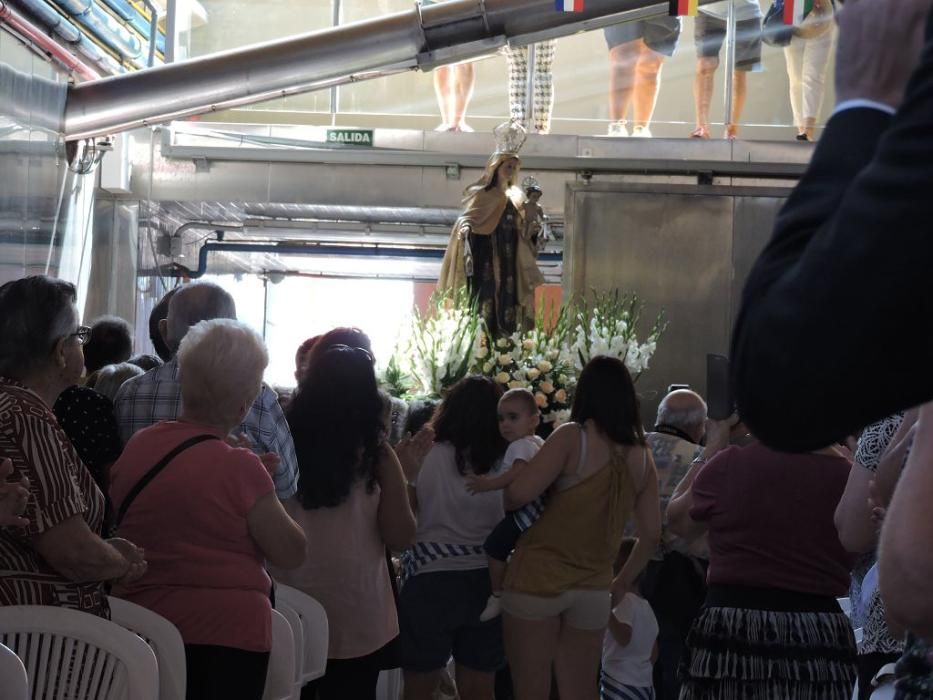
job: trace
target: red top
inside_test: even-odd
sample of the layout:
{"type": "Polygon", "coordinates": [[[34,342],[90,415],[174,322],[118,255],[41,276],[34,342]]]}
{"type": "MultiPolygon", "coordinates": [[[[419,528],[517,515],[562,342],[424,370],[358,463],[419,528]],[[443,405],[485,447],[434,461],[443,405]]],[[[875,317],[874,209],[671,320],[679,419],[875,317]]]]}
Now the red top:
{"type": "Polygon", "coordinates": [[[833,516],[846,484],[850,467],[848,460],[838,456],[779,453],[759,444],[742,448],[731,447],[716,455],[698,474],[693,487],[692,520],[708,524],[710,550],[709,583],[746,585],[837,597],[845,595],[849,588],[852,559],[839,542],[833,516]]]}
{"type": "MultiPolygon", "coordinates": [[[[258,499],[274,491],[273,481],[257,457],[248,450],[230,447],[222,440],[210,440],[197,444],[178,455],[144,488],[130,506],[117,534],[144,548],[149,570],[141,579],[119,595],[156,612],[177,625],[185,644],[219,645],[252,651],[269,651],[271,644],[270,580],[264,569],[264,557],[248,532],[247,515],[258,499]]],[[[116,512],[139,479],[164,455],[189,438],[204,434],[220,435],[216,429],[193,423],[171,421],[159,423],[134,435],[111,471],[111,495],[116,512]]]]}

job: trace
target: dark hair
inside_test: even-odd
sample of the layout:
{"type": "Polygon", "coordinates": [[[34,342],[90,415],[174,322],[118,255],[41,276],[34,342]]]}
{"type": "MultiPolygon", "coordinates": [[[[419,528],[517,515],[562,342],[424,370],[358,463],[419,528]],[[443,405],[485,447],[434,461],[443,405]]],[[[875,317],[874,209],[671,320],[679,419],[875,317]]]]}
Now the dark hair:
{"type": "Polygon", "coordinates": [[[132,353],[132,330],[128,322],[121,318],[113,316],[105,316],[92,323],[90,336],[84,347],[85,369],[90,374],[107,365],[122,363],[129,359],[132,353]]]}
{"type": "Polygon", "coordinates": [[[438,408],[433,423],[435,434],[435,442],[449,442],[455,447],[457,468],[461,475],[465,475],[468,469],[478,475],[488,474],[505,452],[507,443],[499,433],[497,411],[497,405],[502,393],[501,387],[489,378],[478,376],[468,376],[453,386],[438,408]]]}
{"type": "Polygon", "coordinates": [[[403,432],[413,435],[419,431],[426,425],[431,423],[440,402],[432,399],[417,399],[410,402],[405,427],[403,432]]]}
{"type": "Polygon", "coordinates": [[[305,360],[305,372],[309,371],[312,364],[318,361],[320,357],[333,347],[340,345],[364,350],[369,354],[371,363],[373,362],[371,342],[369,337],[360,328],[348,327],[337,327],[318,337],[308,350],[305,360]]]}
{"type": "Polygon", "coordinates": [[[596,356],[589,361],[581,373],[575,389],[570,420],[581,424],[590,419],[614,443],[628,446],[645,445],[644,431],[640,416],[639,403],[631,376],[621,360],[605,356],[596,356]]]}
{"type": "Polygon", "coordinates": [[[149,327],[149,336],[155,350],[160,359],[166,362],[172,359],[173,354],[161,334],[159,327],[160,321],[167,319],[168,315],[169,303],[172,297],[180,287],[176,287],[168,291],[153,308],[150,314],[148,325],[149,327]]]}
{"type": "Polygon", "coordinates": [[[305,510],[338,506],[346,500],[354,483],[364,479],[369,493],[376,486],[375,469],[384,440],[383,404],[380,398],[373,364],[369,355],[355,348],[338,345],[319,356],[309,368],[288,409],[287,418],[292,434],[299,466],[298,498],[305,510]]]}
{"type": "Polygon", "coordinates": [[[20,380],[50,361],[50,355],[57,341],[75,330],[76,319],[73,307],[77,298],[75,286],[69,282],[42,275],[36,275],[8,282],[0,287],[0,375],[20,380]]]}
{"type": "Polygon", "coordinates": [[[135,365],[147,372],[163,365],[163,362],[161,358],[155,355],[149,354],[138,354],[126,361],[135,365]]]}
{"type": "Polygon", "coordinates": [[[295,357],[295,367],[296,365],[295,377],[300,381],[306,371],[308,358],[310,352],[322,336],[318,335],[307,339],[301,343],[297,349],[295,357]]]}
{"type": "Polygon", "coordinates": [[[634,548],[638,541],[637,538],[629,537],[625,537],[622,541],[613,566],[613,573],[617,576],[631,555],[634,548]]]}

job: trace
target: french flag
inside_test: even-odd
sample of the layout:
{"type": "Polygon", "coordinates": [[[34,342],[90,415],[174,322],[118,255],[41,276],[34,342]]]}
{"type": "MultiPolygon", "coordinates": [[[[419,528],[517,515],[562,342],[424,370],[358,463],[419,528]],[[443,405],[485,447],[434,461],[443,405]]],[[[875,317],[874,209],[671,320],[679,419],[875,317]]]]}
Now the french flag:
{"type": "Polygon", "coordinates": [[[555,0],[556,10],[562,12],[582,12],[584,9],[584,0],[555,0]]]}

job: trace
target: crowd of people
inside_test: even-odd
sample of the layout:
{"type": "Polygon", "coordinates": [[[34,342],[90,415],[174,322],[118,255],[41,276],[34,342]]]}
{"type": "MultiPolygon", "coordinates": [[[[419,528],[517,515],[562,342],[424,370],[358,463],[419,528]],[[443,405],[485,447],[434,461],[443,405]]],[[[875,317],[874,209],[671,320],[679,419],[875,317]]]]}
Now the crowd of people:
{"type": "Polygon", "coordinates": [[[579,374],[569,421],[543,436],[534,397],[475,375],[461,380],[438,402],[402,402],[379,391],[370,339],[359,329],[337,327],[296,349],[296,389],[280,396],[262,381],[269,354],[257,333],[238,321],[230,294],[210,283],[184,284],[166,295],[149,320],[155,356],[133,356],[129,325],[111,317],[81,326],[74,284],[42,275],[0,285],[0,605],[56,605],[107,618],[109,595],[124,598],[156,612],[177,626],[185,645],[189,699],[261,698],[269,661],[275,581],[296,587],[321,602],[330,623],[326,675],[303,688],[303,699],[374,698],[380,670],[403,668],[405,700],[429,700],[450,689],[464,700],[547,700],[656,698],[843,700],[896,680],[897,700],[933,698],[933,536],[930,525],[933,382],[924,373],[928,330],[904,320],[923,299],[928,241],[915,224],[926,207],[925,133],[932,128],[933,0],[901,0],[895,13],[885,3],[851,0],[840,17],[839,106],[805,176],[779,217],[774,238],[750,274],[733,340],[733,379],[739,414],[712,421],[699,393],[679,387],[662,398],[652,431],[645,432],[634,382],[621,360],[596,355],[579,374]],[[906,250],[889,244],[892,230],[905,238],[906,250]]]}
{"type": "MultiPolygon", "coordinates": [[[[832,50],[835,43],[835,0],[812,0],[797,24],[784,30],[763,22],[768,15],[777,13],[777,22],[783,25],[783,0],[763,9],[759,0],[734,0],[735,67],[732,79],[732,107],[725,124],[725,138],[736,138],[747,98],[749,73],[761,71],[763,40],[782,48],[789,82],[789,97],[797,141],[813,141],[823,103],[832,50]],[[774,39],[775,31],[784,34],[783,39],[774,39]]],[[[604,28],[610,63],[608,112],[609,120],[608,137],[652,137],[651,124],[660,90],[663,62],[676,53],[684,19],[670,16],[621,23],[604,28]]],[[[508,46],[505,51],[509,67],[509,116],[531,133],[549,134],[554,100],[553,68],[557,46],[554,39],[534,44],[534,59],[529,61],[529,46],[508,46]]],[[[710,139],[710,116],[716,76],[729,30],[730,0],[723,0],[701,5],[693,22],[697,62],[694,83],[695,126],[691,138],[710,139]]],[[[466,62],[435,69],[435,89],[442,119],[438,131],[473,131],[465,120],[475,84],[474,64],[466,62]]],[[[438,0],[420,0],[423,6],[435,5],[438,0]]]]}

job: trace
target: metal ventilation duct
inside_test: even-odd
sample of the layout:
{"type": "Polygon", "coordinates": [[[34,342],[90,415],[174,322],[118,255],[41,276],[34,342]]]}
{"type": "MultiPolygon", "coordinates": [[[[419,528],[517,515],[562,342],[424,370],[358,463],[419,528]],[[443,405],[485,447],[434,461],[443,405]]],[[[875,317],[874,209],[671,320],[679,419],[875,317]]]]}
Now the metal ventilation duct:
{"type": "Polygon", "coordinates": [[[63,128],[68,139],[88,138],[312,90],[336,82],[367,77],[366,73],[390,69],[401,70],[451,61],[487,53],[508,40],[521,42],[576,32],[586,27],[586,22],[614,14],[640,10],[639,17],[666,13],[668,4],[646,0],[587,0],[585,12],[574,13],[555,12],[553,0],[454,0],[438,4],[262,44],[73,86],[70,90],[63,128]]]}

